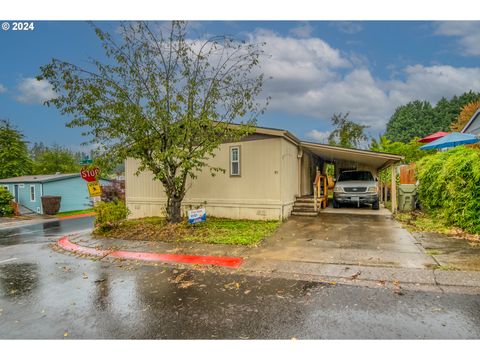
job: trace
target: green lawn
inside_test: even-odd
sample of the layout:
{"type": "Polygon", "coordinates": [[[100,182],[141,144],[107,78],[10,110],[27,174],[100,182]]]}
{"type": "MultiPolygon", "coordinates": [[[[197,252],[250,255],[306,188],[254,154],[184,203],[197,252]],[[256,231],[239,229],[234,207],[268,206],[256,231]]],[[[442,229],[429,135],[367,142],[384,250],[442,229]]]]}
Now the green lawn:
{"type": "Polygon", "coordinates": [[[257,244],[267,237],[273,234],[281,223],[280,221],[268,221],[238,220],[208,217],[206,222],[193,225],[189,225],[186,221],[178,224],[167,224],[164,218],[156,217],[124,221],[118,228],[110,230],[101,234],[103,236],[117,238],[136,240],[161,241],[171,242],[179,241],[221,244],[244,245],[253,245],[257,244]]]}
{"type": "Polygon", "coordinates": [[[82,214],[93,213],[95,209],[91,208],[87,208],[89,209],[77,210],[64,212],[60,212],[55,215],[58,217],[63,217],[73,215],[82,214]]]}

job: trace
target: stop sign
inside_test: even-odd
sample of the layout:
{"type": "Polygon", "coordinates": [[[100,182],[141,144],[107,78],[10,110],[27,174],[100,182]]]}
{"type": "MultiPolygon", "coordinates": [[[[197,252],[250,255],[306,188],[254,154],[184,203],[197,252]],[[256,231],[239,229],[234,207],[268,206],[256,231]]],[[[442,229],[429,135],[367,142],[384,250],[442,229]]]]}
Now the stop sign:
{"type": "Polygon", "coordinates": [[[98,167],[94,167],[89,169],[87,168],[82,168],[82,170],[80,172],[82,179],[83,179],[88,182],[91,182],[96,181],[96,178],[99,173],[100,173],[100,169],[98,167]]]}

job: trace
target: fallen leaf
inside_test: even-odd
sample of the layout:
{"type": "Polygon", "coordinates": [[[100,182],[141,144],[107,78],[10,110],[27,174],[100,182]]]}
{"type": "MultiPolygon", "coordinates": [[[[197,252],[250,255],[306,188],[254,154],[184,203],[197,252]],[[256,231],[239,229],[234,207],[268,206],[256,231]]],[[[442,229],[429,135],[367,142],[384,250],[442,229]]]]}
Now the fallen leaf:
{"type": "Polygon", "coordinates": [[[64,334],[64,337],[68,337],[69,335],[68,331],[67,333],[66,331],[64,334]]]}
{"type": "Polygon", "coordinates": [[[245,290],[244,293],[246,295],[247,295],[252,291],[250,290],[245,290]]]}
{"type": "Polygon", "coordinates": [[[352,280],[357,279],[358,277],[361,273],[361,271],[358,271],[350,277],[352,280]]]}
{"type": "Polygon", "coordinates": [[[193,285],[195,283],[192,281],[184,281],[180,283],[178,287],[182,289],[187,288],[193,285]]]}
{"type": "Polygon", "coordinates": [[[84,272],[83,275],[83,279],[88,279],[88,274],[84,272]]]}

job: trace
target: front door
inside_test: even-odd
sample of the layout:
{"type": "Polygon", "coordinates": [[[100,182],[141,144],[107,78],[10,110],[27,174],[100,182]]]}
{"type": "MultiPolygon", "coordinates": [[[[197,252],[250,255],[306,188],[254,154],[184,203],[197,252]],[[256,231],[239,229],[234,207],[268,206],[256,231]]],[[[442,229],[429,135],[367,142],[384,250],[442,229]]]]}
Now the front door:
{"type": "Polygon", "coordinates": [[[18,203],[19,195],[18,189],[18,185],[14,185],[14,199],[16,203],[18,203]]]}

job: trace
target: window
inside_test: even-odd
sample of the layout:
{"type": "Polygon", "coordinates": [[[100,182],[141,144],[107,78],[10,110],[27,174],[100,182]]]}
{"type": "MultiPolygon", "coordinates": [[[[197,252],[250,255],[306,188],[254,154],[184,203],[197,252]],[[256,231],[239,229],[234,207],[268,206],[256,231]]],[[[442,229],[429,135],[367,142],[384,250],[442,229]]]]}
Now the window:
{"type": "Polygon", "coordinates": [[[30,200],[31,202],[35,202],[36,201],[35,186],[36,185],[30,185],[30,200]]]}
{"type": "Polygon", "coordinates": [[[240,176],[240,147],[238,146],[233,146],[235,147],[230,147],[230,175],[233,176],[240,176]]]}
{"type": "Polygon", "coordinates": [[[9,190],[9,189],[8,185],[4,185],[2,186],[5,190],[9,190]]]}

